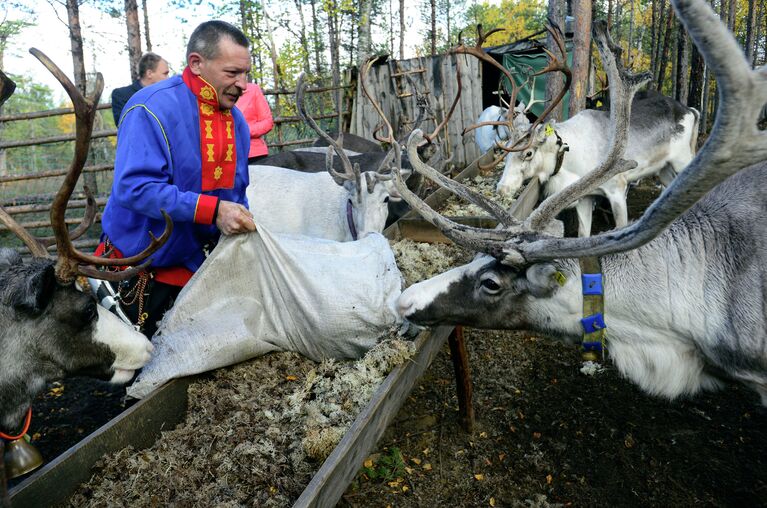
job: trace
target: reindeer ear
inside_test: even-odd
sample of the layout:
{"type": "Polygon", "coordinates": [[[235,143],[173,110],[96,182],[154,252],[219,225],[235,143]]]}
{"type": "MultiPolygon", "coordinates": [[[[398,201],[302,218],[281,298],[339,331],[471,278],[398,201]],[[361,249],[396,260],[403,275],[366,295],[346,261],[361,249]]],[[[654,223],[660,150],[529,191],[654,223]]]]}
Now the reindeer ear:
{"type": "Polygon", "coordinates": [[[12,284],[8,287],[7,292],[4,296],[7,304],[18,310],[34,315],[40,314],[49,304],[53,296],[57,284],[55,276],[54,265],[47,263],[31,272],[21,272],[17,273],[18,279],[12,281],[12,284]]]}
{"type": "Polygon", "coordinates": [[[0,248],[0,273],[1,273],[8,269],[10,266],[21,263],[22,258],[20,254],[14,249],[8,248],[0,248]]]}
{"type": "Polygon", "coordinates": [[[555,265],[548,263],[539,263],[531,266],[527,269],[526,274],[529,292],[535,297],[547,297],[551,295],[566,282],[566,277],[555,265]]]}
{"type": "Polygon", "coordinates": [[[553,134],[554,130],[553,123],[551,122],[547,122],[540,125],[536,128],[535,137],[535,143],[539,144],[543,143],[549,135],[553,134]]]}

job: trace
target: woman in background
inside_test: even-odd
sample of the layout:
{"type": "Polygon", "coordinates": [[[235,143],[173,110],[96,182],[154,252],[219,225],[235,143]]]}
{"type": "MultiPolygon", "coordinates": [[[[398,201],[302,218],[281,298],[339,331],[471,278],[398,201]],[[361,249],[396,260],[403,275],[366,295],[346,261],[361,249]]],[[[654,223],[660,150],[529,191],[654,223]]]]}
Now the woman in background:
{"type": "Polygon", "coordinates": [[[260,159],[268,155],[268,149],[265,141],[262,137],[273,129],[273,119],[270,107],[259,86],[253,83],[248,83],[246,89],[240,97],[236,104],[244,116],[250,129],[250,146],[248,158],[249,164],[253,164],[260,159]]]}

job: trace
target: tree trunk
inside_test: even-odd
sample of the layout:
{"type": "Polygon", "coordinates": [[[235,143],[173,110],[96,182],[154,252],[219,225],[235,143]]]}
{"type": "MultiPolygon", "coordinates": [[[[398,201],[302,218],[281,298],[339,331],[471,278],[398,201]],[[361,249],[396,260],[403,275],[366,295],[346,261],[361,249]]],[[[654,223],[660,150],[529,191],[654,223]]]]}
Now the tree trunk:
{"type": "Polygon", "coordinates": [[[572,70],[572,84],[570,92],[569,117],[573,116],[585,108],[586,92],[590,63],[592,0],[573,0],[573,16],[575,21],[573,47],[572,70]]]}
{"type": "Polygon", "coordinates": [[[729,9],[728,16],[728,21],[727,19],[728,28],[732,31],[734,31],[735,20],[736,4],[736,0],[729,0],[728,11],[729,9]]]}
{"type": "Polygon", "coordinates": [[[662,93],[662,88],[665,77],[665,73],[668,61],[668,54],[672,30],[673,26],[672,23],[674,15],[671,5],[669,4],[668,12],[665,18],[666,20],[666,26],[662,50],[660,54],[657,85],[657,90],[662,93]]]}
{"type": "Polygon", "coordinates": [[[367,60],[371,53],[371,22],[372,0],[360,0],[359,26],[358,37],[358,50],[357,59],[358,65],[367,60]]]}
{"type": "MultiPolygon", "coordinates": [[[[562,74],[557,72],[546,74],[546,102],[550,101],[557,96],[564,85],[562,74]]],[[[564,0],[549,0],[548,9],[548,17],[560,27],[564,33],[565,28],[564,19],[564,12],[565,4],[564,0]]],[[[550,113],[550,118],[558,121],[562,120],[563,105],[561,101],[550,113]]],[[[555,55],[559,56],[557,47],[551,35],[547,36],[547,48],[555,55]]]]}
{"type": "Polygon", "coordinates": [[[405,56],[405,0],[399,0],[399,28],[400,26],[399,39],[400,43],[399,45],[400,51],[399,58],[404,60],[405,56]]]}
{"type": "Polygon", "coordinates": [[[394,20],[393,5],[392,0],[388,0],[389,12],[389,23],[388,52],[391,58],[395,57],[394,56],[394,20]]]}
{"type": "Polygon", "coordinates": [[[294,0],[300,23],[299,41],[303,50],[302,57],[302,68],[307,75],[310,71],[309,62],[309,47],[307,35],[305,17],[302,8],[302,4],[301,0],[294,0]]]}
{"type": "Polygon", "coordinates": [[[659,0],[652,0],[651,9],[651,20],[650,29],[651,33],[650,56],[650,70],[655,80],[656,74],[656,65],[655,58],[656,60],[657,32],[659,28],[657,9],[657,4],[659,0]]]}
{"type": "Polygon", "coordinates": [[[701,104],[703,84],[704,66],[703,58],[694,45],[691,45],[690,79],[689,93],[687,105],[701,111],[701,104]]]}
{"type": "Polygon", "coordinates": [[[140,26],[139,22],[137,0],[125,0],[124,4],[126,17],[128,50],[131,74],[131,79],[134,81],[140,78],[138,71],[138,66],[142,53],[141,47],[140,26]]]}
{"type": "Polygon", "coordinates": [[[146,52],[152,52],[152,46],[150,38],[149,21],[149,17],[147,7],[147,0],[142,0],[142,5],[144,21],[144,28],[146,47],[146,52]]]}
{"type": "Polygon", "coordinates": [[[745,47],[746,57],[749,62],[753,62],[755,51],[754,37],[756,30],[756,18],[755,14],[756,6],[756,0],[748,0],[748,8],[746,22],[746,32],[745,47]]]}
{"type": "Polygon", "coordinates": [[[315,63],[316,73],[318,77],[322,75],[322,60],[321,56],[324,50],[322,42],[322,37],[320,36],[319,21],[316,6],[316,0],[310,0],[312,15],[312,20],[313,40],[315,63]]]}
{"type": "Polygon", "coordinates": [[[67,13],[74,72],[75,84],[82,93],[86,95],[86,75],[84,63],[83,43],[80,26],[79,17],[79,6],[77,0],[66,0],[67,13]]]}
{"type": "Polygon", "coordinates": [[[436,56],[436,0],[429,0],[430,4],[430,21],[431,25],[430,34],[430,52],[431,56],[436,56]]]}
{"type": "MultiPolygon", "coordinates": [[[[612,24],[613,16],[612,18],[613,8],[613,0],[607,0],[607,26],[608,30],[612,30],[612,24]]],[[[617,37],[616,40],[617,42],[617,37]]]]}
{"type": "Polygon", "coordinates": [[[688,104],[688,90],[689,82],[688,78],[689,66],[689,55],[690,45],[689,38],[679,22],[677,22],[677,85],[675,91],[675,99],[686,105],[688,104]]]}
{"type": "Polygon", "coordinates": [[[703,92],[701,101],[700,116],[700,127],[699,132],[704,133],[708,131],[708,119],[709,105],[710,83],[709,71],[706,67],[703,73],[703,92]]]}
{"type": "MultiPolygon", "coordinates": [[[[8,174],[7,167],[7,154],[5,149],[0,149],[0,176],[5,176],[8,174]]],[[[0,69],[4,69],[4,50],[6,46],[7,42],[7,34],[0,34],[0,69]]],[[[5,122],[0,122],[0,139],[2,139],[2,132],[5,126],[5,122]]],[[[3,105],[0,105],[0,114],[2,114],[3,105]]],[[[2,482],[1,478],[0,482],[2,482]]]]}
{"type": "Polygon", "coordinates": [[[629,70],[632,66],[632,57],[631,59],[633,41],[634,19],[634,0],[630,0],[630,7],[628,39],[627,48],[627,53],[625,65],[629,70]]]}

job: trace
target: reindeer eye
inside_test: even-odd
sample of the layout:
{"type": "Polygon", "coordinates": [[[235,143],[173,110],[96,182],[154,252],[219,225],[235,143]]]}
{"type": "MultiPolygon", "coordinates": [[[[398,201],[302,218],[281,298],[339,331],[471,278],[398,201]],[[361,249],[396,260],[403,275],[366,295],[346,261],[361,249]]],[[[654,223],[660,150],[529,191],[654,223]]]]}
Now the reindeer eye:
{"type": "Polygon", "coordinates": [[[529,159],[533,156],[533,152],[534,151],[530,150],[524,153],[526,154],[524,155],[525,159],[529,159]]]}
{"type": "Polygon", "coordinates": [[[496,293],[500,291],[502,286],[498,283],[495,279],[491,277],[484,277],[480,282],[481,287],[487,291],[491,293],[496,293]]]}

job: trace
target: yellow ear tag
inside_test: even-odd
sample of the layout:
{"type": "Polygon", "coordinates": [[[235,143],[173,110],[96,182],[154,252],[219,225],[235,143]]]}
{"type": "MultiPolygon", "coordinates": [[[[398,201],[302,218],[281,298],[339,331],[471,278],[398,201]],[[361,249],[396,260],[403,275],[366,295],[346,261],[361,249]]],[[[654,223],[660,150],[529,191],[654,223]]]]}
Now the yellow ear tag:
{"type": "Polygon", "coordinates": [[[603,104],[601,100],[598,100],[596,103],[597,108],[598,107],[601,107],[602,105],[603,104]]]}
{"type": "Polygon", "coordinates": [[[564,286],[567,281],[567,280],[566,276],[560,271],[556,271],[552,276],[557,283],[561,286],[564,286]]]}
{"type": "Polygon", "coordinates": [[[552,125],[550,124],[546,124],[545,129],[545,134],[547,137],[553,135],[554,133],[554,129],[552,125]]]}

